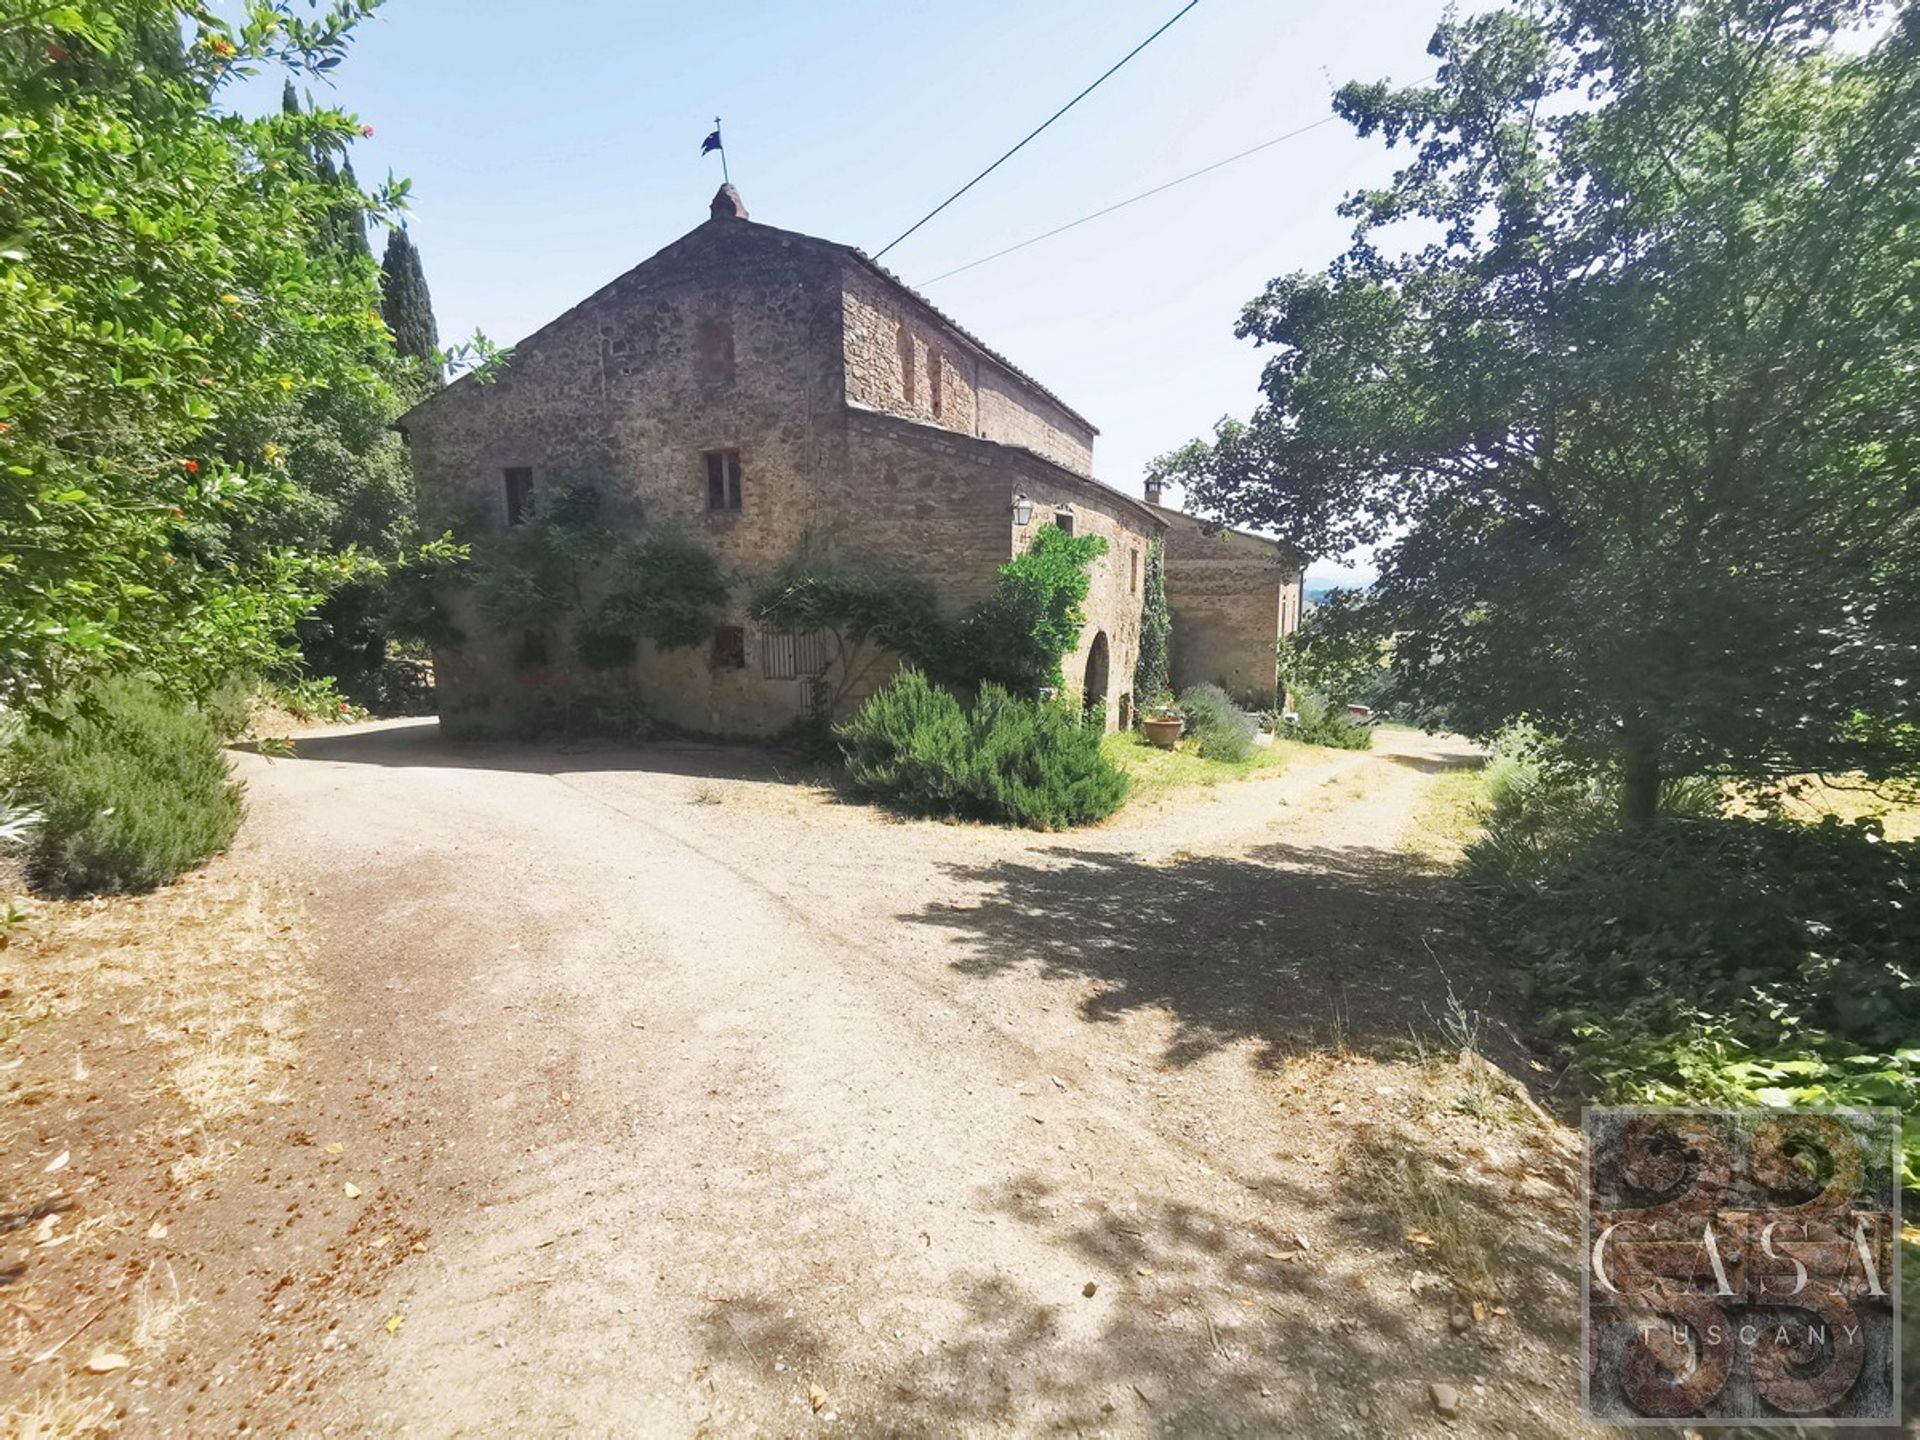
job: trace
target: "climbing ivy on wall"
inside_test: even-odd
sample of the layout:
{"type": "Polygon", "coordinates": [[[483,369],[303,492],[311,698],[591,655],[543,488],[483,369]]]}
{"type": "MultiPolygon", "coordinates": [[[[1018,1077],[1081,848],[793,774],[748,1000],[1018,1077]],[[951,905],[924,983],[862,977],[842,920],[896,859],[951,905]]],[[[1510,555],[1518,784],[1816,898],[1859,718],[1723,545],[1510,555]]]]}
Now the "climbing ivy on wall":
{"type": "Polygon", "coordinates": [[[496,628],[530,637],[522,653],[532,661],[551,656],[553,641],[569,642],[577,659],[588,668],[604,669],[630,662],[643,639],[663,649],[685,649],[704,642],[727,602],[727,584],[715,556],[694,539],[676,530],[608,518],[602,488],[591,480],[559,483],[536,498],[534,513],[522,524],[478,534],[472,544],[472,561],[464,575],[482,615],[496,628]]]}
{"type": "Polygon", "coordinates": [[[843,692],[868,669],[879,651],[895,653],[951,687],[970,690],[990,681],[1024,697],[1063,684],[1061,661],[1079,640],[1092,563],[1107,551],[1106,540],[1096,536],[1077,536],[1051,526],[1042,528],[1029,550],[1000,566],[993,594],[952,623],[942,619],[932,590],[923,581],[883,568],[841,564],[801,553],[757,589],[748,610],[757,623],[787,630],[828,632],[838,642],[843,692]]]}
{"type": "MultiPolygon", "coordinates": [[[[642,640],[668,650],[702,644],[728,605],[728,583],[711,551],[678,530],[610,517],[603,487],[589,479],[556,483],[536,496],[534,512],[521,524],[503,529],[469,523],[471,559],[458,573],[482,617],[498,632],[521,634],[521,664],[546,664],[563,644],[588,669],[611,669],[631,662],[642,640]]],[[[900,656],[956,690],[994,683],[1025,697],[1063,684],[1062,661],[1079,640],[1093,563],[1107,551],[1106,540],[1043,527],[1028,550],[1001,565],[993,593],[954,622],[942,617],[933,589],[917,577],[884,567],[840,561],[803,550],[754,588],[747,614],[764,627],[832,636],[840,699],[886,654],[900,656]]]]}
{"type": "Polygon", "coordinates": [[[1156,537],[1148,547],[1145,567],[1138,657],[1135,670],[1134,693],[1138,706],[1148,706],[1159,703],[1170,695],[1170,653],[1171,621],[1165,592],[1164,540],[1156,537]]]}

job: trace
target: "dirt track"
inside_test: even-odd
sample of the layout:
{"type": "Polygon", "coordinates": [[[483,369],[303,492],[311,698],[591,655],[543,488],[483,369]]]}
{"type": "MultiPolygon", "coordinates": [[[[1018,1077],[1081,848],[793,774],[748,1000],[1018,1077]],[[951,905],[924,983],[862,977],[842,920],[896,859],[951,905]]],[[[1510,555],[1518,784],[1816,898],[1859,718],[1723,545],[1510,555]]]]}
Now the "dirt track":
{"type": "Polygon", "coordinates": [[[1456,1056],[1467,1042],[1531,1082],[1545,1078],[1503,1025],[1511,991],[1466,938],[1457,893],[1406,848],[1436,775],[1467,757],[1447,743],[1387,732],[1372,754],[1299,750],[1277,775],[1137,801],[1105,827],[1058,836],[898,819],[793,776],[761,752],[693,745],[628,749],[446,746],[431,722],[395,722],[305,735],[297,759],[239,758],[252,810],[235,852],[158,895],[48,909],[0,964],[0,1432],[156,1434],[1034,1434],[1550,1435],[1576,1432],[1575,1152],[1517,1087],[1456,1056]]]}
{"type": "MultiPolygon", "coordinates": [[[[1433,1119],[1433,1065],[1408,1058],[1412,1034],[1435,1035],[1449,982],[1477,1008],[1489,987],[1434,881],[1398,848],[1424,784],[1460,752],[1400,734],[1369,755],[1313,754],[1282,774],[1132,811],[1101,830],[1053,837],[890,818],[782,777],[753,753],[705,747],[560,750],[442,746],[430,722],[401,722],[301,739],[299,761],[244,761],[254,812],[237,863],[306,878],[322,995],[310,1045],[372,1132],[350,1137],[341,1164],[377,1207],[432,1241],[334,1319],[337,1358],[305,1424],[430,1434],[1085,1430],[1271,1433],[1548,1433],[1570,1427],[1575,1343],[1559,1196],[1543,1221],[1512,1213],[1507,1258],[1529,1274],[1506,1319],[1452,1334],[1448,1300],[1340,1152],[1353,1138],[1402,1124],[1456,1147],[1454,1119],[1433,1119]],[[1464,1414],[1450,1425],[1432,1412],[1428,1381],[1458,1385],[1464,1414]]],[[[1544,1143],[1509,1128],[1466,1162],[1523,1175],[1544,1143]]]]}

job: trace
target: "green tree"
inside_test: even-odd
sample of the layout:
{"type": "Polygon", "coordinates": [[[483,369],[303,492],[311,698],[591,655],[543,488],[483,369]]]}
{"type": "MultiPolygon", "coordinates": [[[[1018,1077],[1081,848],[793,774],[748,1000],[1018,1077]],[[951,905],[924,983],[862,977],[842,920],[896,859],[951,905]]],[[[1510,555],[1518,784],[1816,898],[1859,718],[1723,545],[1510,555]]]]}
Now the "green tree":
{"type": "Polygon", "coordinates": [[[439,344],[438,331],[418,249],[403,226],[390,230],[382,263],[382,314],[394,337],[395,350],[404,359],[417,361],[429,368],[436,381],[439,375],[436,360],[439,344]]]}
{"type": "Polygon", "coordinates": [[[1325,272],[1278,278],[1242,315],[1239,333],[1273,349],[1257,414],[1158,462],[1204,509],[1276,530],[1310,555],[1384,541],[1378,585],[1344,620],[1392,640],[1398,693],[1480,735],[1527,715],[1590,765],[1618,769],[1628,819],[1650,819],[1663,775],[1854,769],[1881,776],[1916,763],[1914,692],[1920,685],[1920,313],[1913,288],[1920,269],[1920,14],[1857,0],[1541,0],[1442,23],[1430,45],[1439,67],[1432,85],[1349,84],[1335,106],[1359,131],[1412,151],[1390,186],[1349,197],[1355,244],[1325,272]]]}
{"type": "MultiPolygon", "coordinates": [[[[369,265],[356,277],[310,263],[311,242],[337,208],[338,193],[308,180],[314,150],[349,145],[360,126],[338,109],[249,118],[215,102],[229,80],[274,65],[298,74],[332,71],[375,0],[342,0],[306,19],[286,5],[250,0],[231,24],[198,5],[151,0],[89,0],[69,5],[7,5],[0,18],[0,381],[0,705],[42,712],[88,676],[140,669],[176,691],[204,691],[231,673],[283,663],[285,638],[319,592],[351,568],[351,559],[287,541],[301,493],[287,472],[288,436],[313,395],[378,392],[372,359],[387,346],[369,265]]],[[[355,204],[386,213],[403,192],[392,186],[355,204]]]]}
{"type": "Polygon", "coordinates": [[[1355,624],[1349,614],[1368,603],[1365,592],[1349,589],[1334,589],[1304,615],[1296,631],[1281,639],[1277,651],[1282,690],[1296,697],[1316,695],[1338,706],[1350,703],[1379,704],[1383,682],[1388,679],[1388,656],[1365,618],[1355,624]]]}
{"type": "Polygon", "coordinates": [[[1055,525],[1041,525],[1028,549],[1000,566],[992,596],[967,612],[956,627],[946,668],[948,678],[969,686],[991,682],[1022,698],[1031,698],[1043,689],[1064,687],[1063,658],[1075,649],[1086,620],[1084,605],[1091,588],[1090,566],[1108,551],[1107,542],[1099,536],[1071,534],[1055,525]]]}
{"type": "Polygon", "coordinates": [[[831,716],[845,697],[889,654],[923,665],[936,662],[950,643],[950,628],[942,619],[934,591],[924,580],[888,566],[842,561],[804,547],[756,586],[748,602],[748,616],[761,625],[799,633],[817,633],[831,638],[835,650],[827,665],[836,682],[832,692],[819,698],[820,711],[831,716]]]}

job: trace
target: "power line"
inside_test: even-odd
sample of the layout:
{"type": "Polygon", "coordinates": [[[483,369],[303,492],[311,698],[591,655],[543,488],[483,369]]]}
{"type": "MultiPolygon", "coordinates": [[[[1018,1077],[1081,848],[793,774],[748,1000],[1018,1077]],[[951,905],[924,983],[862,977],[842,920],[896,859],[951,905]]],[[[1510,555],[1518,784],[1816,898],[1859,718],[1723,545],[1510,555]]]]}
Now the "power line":
{"type": "Polygon", "coordinates": [[[966,184],[875,254],[873,258],[877,261],[972,188],[1030,142],[1143,50],[1198,4],[1200,0],[1189,0],[1183,8],[1039,126],[966,184]]]}
{"type": "Polygon", "coordinates": [[[1330,115],[1143,192],[926,280],[916,283],[922,288],[985,264],[1152,197],[1282,143],[1334,122],[1342,117],[1330,115]]]}

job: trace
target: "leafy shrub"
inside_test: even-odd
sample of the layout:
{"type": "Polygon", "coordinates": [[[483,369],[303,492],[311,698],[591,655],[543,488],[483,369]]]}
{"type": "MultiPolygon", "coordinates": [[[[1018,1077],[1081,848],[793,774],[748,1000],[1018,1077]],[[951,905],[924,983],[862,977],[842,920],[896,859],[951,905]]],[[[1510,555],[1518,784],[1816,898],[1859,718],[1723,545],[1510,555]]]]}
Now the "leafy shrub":
{"type": "Polygon", "coordinates": [[[1610,830],[1591,839],[1542,881],[1503,892],[1494,908],[1494,931],[1534,976],[1550,1028],[1564,1039],[1573,1063],[1609,1098],[1663,1102],[1920,1106],[1920,983],[1913,960],[1920,950],[1920,842],[1888,843],[1873,820],[1846,824],[1831,818],[1816,826],[1740,819],[1672,820],[1643,831],[1610,830]]]}
{"type": "MultiPolygon", "coordinates": [[[[1484,771],[1490,808],[1485,834],[1468,848],[1468,866],[1475,878],[1494,885],[1526,884],[1539,880],[1590,843],[1616,828],[1621,810],[1618,778],[1575,768],[1562,762],[1554,743],[1522,723],[1508,728],[1495,740],[1484,771]]],[[[1702,819],[1716,817],[1724,808],[1719,785],[1708,779],[1693,777],[1664,782],[1660,798],[1661,811],[1668,816],[1702,819]]]]}
{"type": "Polygon", "coordinates": [[[994,592],[987,600],[969,610],[956,629],[942,669],[958,684],[996,683],[1018,695],[1031,696],[1044,687],[1063,687],[1062,658],[1075,647],[1086,618],[1083,606],[1090,590],[1090,565],[1107,551],[1107,542],[1099,536],[1071,534],[1051,525],[1040,527],[1029,549],[1000,566],[994,592]]]}
{"type": "Polygon", "coordinates": [[[963,808],[970,753],[970,733],[961,706],[952,694],[930,683],[920,671],[907,669],[871,698],[839,733],[850,777],[862,787],[915,807],[937,812],[957,812],[963,808]]]}
{"type": "Polygon", "coordinates": [[[632,644],[645,639],[664,649],[688,648],[703,643],[728,599],[727,582],[714,555],[695,539],[671,528],[647,527],[630,518],[608,518],[610,504],[598,481],[578,479],[558,483],[536,495],[534,514],[523,524],[500,529],[478,529],[462,579],[471,585],[480,613],[501,632],[538,633],[542,638],[539,660],[523,655],[524,664],[546,664],[554,648],[543,643],[551,631],[570,627],[575,655],[591,668],[610,667],[619,636],[632,644]]]}
{"type": "Polygon", "coordinates": [[[1103,819],[1119,807],[1127,792],[1127,778],[1103,753],[1104,725],[1100,717],[1089,721],[1063,703],[1034,702],[1015,697],[996,685],[984,684],[969,719],[972,754],[968,773],[970,795],[986,818],[1006,818],[1035,829],[1062,829],[1103,819]]]}
{"type": "Polygon", "coordinates": [[[1697,777],[1663,786],[1660,824],[1622,829],[1617,778],[1581,774],[1562,762],[1553,742],[1520,725],[1497,739],[1485,770],[1490,803],[1486,834],[1468,850],[1468,871],[1489,891],[1489,934],[1534,980],[1545,1027],[1566,1046],[1566,1057],[1603,1098],[1625,1101],[1792,1105],[1920,1105],[1920,985],[1911,959],[1920,949],[1920,842],[1888,843],[1875,822],[1806,824],[1726,817],[1720,785],[1697,777]]]}
{"type": "Polygon", "coordinates": [[[800,553],[755,588],[748,611],[756,621],[784,629],[825,632],[835,638],[842,694],[859,680],[882,650],[952,687],[969,691],[990,682],[1026,698],[1063,685],[1062,658],[1075,647],[1085,621],[1084,604],[1090,588],[1089,566],[1108,548],[1100,536],[1073,536],[1055,526],[1042,526],[1029,549],[1000,566],[993,594],[952,623],[941,616],[933,591],[919,578],[883,567],[839,563],[800,553]]]}
{"type": "Polygon", "coordinates": [[[1114,811],[1125,797],[1127,778],[1102,754],[1102,728],[1084,723],[1063,704],[1023,700],[992,684],[983,685],[971,712],[917,670],[907,669],[868,702],[839,733],[850,776],[858,784],[912,809],[1056,829],[1100,819],[1114,811]]]}
{"type": "Polygon", "coordinates": [[[760,624],[778,630],[826,635],[835,642],[829,662],[835,689],[818,702],[822,713],[830,716],[842,700],[889,653],[919,667],[939,668],[951,644],[950,628],[940,615],[935,592],[925,580],[884,566],[835,563],[802,553],[792,558],[756,587],[748,603],[748,615],[760,624]]]}
{"type": "Polygon", "coordinates": [[[1203,758],[1230,763],[1243,762],[1251,756],[1258,725],[1254,717],[1243,711],[1218,685],[1203,683],[1191,687],[1180,696],[1180,707],[1188,722],[1188,732],[1196,738],[1198,752],[1203,758]]]}
{"type": "Polygon", "coordinates": [[[796,555],[758,585],[748,605],[749,616],[765,626],[799,632],[831,631],[849,646],[871,643],[923,664],[945,641],[935,593],[923,579],[882,566],[827,563],[796,555]]]}
{"type": "Polygon", "coordinates": [[[1295,696],[1294,720],[1283,729],[1286,736],[1302,743],[1341,749],[1366,749],[1372,747],[1372,728],[1354,724],[1341,707],[1336,706],[1325,697],[1314,692],[1295,696]]]}
{"type": "Polygon", "coordinates": [[[179,705],[148,685],[123,679],[101,685],[52,727],[23,734],[13,756],[22,787],[44,814],[33,844],[29,867],[41,887],[67,895],[147,890],[172,880],[227,848],[235,835],[243,809],[240,786],[230,778],[218,729],[204,712],[179,705]]]}
{"type": "Polygon", "coordinates": [[[614,545],[606,567],[611,580],[591,624],[597,632],[650,640],[661,649],[686,649],[706,642],[715,618],[728,602],[728,588],[716,557],[705,546],[681,532],[664,528],[626,532],[614,545]]]}

